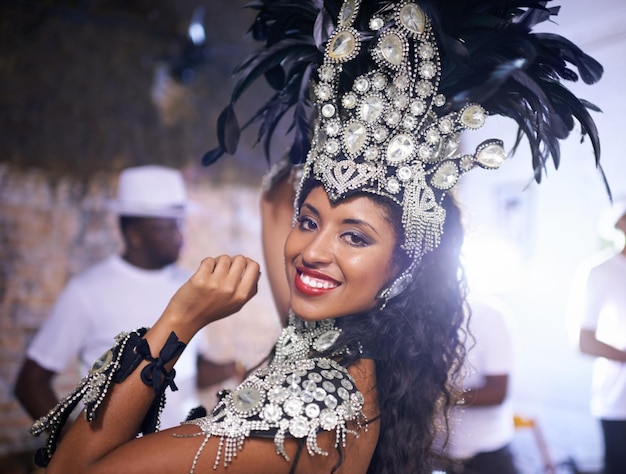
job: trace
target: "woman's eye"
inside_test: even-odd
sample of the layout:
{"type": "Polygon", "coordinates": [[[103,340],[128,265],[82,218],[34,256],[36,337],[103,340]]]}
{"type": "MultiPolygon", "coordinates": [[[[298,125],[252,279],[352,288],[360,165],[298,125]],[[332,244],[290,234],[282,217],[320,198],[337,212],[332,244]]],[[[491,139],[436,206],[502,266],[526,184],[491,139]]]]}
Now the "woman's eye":
{"type": "Polygon", "coordinates": [[[369,245],[369,241],[362,236],[356,233],[347,233],[343,235],[345,240],[351,245],[356,246],[365,246],[369,245]]]}
{"type": "Polygon", "coordinates": [[[317,227],[316,222],[311,219],[305,216],[300,216],[298,219],[298,227],[302,230],[315,230],[317,227]]]}

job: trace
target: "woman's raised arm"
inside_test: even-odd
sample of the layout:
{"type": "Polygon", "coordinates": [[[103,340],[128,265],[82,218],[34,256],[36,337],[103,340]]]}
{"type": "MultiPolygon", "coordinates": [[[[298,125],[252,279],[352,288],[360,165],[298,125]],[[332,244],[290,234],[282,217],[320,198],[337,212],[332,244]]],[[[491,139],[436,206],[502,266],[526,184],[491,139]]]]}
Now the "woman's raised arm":
{"type": "MultiPolygon", "coordinates": [[[[83,472],[100,472],[99,466],[107,466],[105,470],[111,473],[109,461],[118,458],[117,451],[127,453],[121,457],[130,461],[137,453],[141,445],[135,438],[155,396],[152,386],[145,385],[139,373],[149,362],[143,361],[122,383],[113,383],[94,421],[88,423],[83,416],[79,417],[60,443],[47,472],[52,473],[83,472]]],[[[156,359],[172,332],[184,343],[188,343],[195,333],[207,324],[235,313],[256,294],[259,275],[259,265],[251,259],[241,256],[204,259],[196,272],[174,295],[163,314],[143,338],[148,342],[152,357],[156,359]]],[[[150,443],[164,443],[163,447],[174,442],[171,436],[164,436],[165,431],[144,438],[156,437],[150,443]]],[[[165,365],[166,370],[172,370],[176,358],[165,365]]],[[[163,453],[152,453],[157,459],[163,453]]],[[[132,472],[122,467],[120,472],[132,472]]]]}
{"type": "Polygon", "coordinates": [[[263,191],[260,204],[262,221],[262,240],[265,265],[275,305],[283,325],[286,325],[290,304],[290,292],[285,272],[284,259],[284,244],[291,229],[294,212],[294,204],[295,193],[293,183],[294,177],[286,172],[283,176],[263,191]]]}

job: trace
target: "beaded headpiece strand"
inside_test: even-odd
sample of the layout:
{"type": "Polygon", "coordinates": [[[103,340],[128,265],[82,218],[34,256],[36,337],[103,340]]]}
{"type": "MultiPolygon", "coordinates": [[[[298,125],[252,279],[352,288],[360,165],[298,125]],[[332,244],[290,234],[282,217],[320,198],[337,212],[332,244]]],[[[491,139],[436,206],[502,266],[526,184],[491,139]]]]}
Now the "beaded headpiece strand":
{"type": "Polygon", "coordinates": [[[576,97],[561,84],[561,79],[573,81],[579,77],[568,65],[575,65],[585,83],[594,83],[602,76],[602,66],[560,35],[532,33],[532,27],[558,13],[559,7],[546,7],[550,0],[535,2],[505,0],[387,1],[347,0],[343,2],[315,0],[299,2],[262,0],[248,5],[259,10],[252,33],[266,44],[241,66],[231,101],[221,115],[218,124],[219,147],[207,153],[202,161],[208,165],[226,152],[234,154],[240,132],[233,106],[246,88],[262,74],[277,92],[243,127],[260,120],[259,140],[263,140],[268,161],[271,138],[278,122],[289,109],[294,109],[294,139],[290,154],[292,164],[304,164],[302,182],[310,178],[320,181],[333,202],[360,191],[387,197],[401,206],[404,232],[403,248],[415,261],[439,244],[446,213],[441,204],[444,197],[455,185],[461,175],[475,167],[498,169],[506,156],[501,140],[485,140],[471,154],[460,151],[461,132],[481,128],[490,113],[514,118],[520,129],[516,145],[525,135],[530,146],[536,181],[540,181],[549,157],[559,167],[559,140],[567,137],[577,119],[583,135],[589,135],[599,167],[600,146],[597,131],[588,110],[599,110],[592,104],[576,97]]]}

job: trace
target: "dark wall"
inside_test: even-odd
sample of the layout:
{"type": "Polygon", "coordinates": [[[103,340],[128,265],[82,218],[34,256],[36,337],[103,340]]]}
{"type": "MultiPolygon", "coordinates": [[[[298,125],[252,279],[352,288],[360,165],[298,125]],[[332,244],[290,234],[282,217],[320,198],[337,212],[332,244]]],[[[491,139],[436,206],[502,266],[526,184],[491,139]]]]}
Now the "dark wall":
{"type": "MultiPolygon", "coordinates": [[[[160,163],[176,166],[196,166],[204,152],[216,145],[215,124],[218,115],[228,100],[232,70],[255,45],[245,34],[254,12],[242,8],[243,0],[97,0],[17,1],[0,1],[0,161],[19,168],[39,168],[50,174],[89,176],[96,171],[116,171],[129,164],[160,163]],[[187,28],[196,7],[205,7],[206,45],[188,52],[187,28]]],[[[251,149],[246,140],[236,157],[228,157],[206,173],[214,180],[252,182],[266,168],[259,149],[251,149]]],[[[249,100],[241,100],[241,109],[255,107],[253,93],[249,100]]]]}

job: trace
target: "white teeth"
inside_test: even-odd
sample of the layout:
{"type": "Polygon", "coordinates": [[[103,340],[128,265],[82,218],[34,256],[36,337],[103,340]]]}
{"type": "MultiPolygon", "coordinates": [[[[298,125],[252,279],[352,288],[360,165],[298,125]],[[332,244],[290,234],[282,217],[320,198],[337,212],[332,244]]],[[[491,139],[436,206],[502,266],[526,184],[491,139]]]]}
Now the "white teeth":
{"type": "Polygon", "coordinates": [[[323,289],[327,289],[336,287],[335,284],[328,281],[316,279],[304,274],[300,274],[300,278],[303,283],[308,286],[315,288],[323,289]]]}

